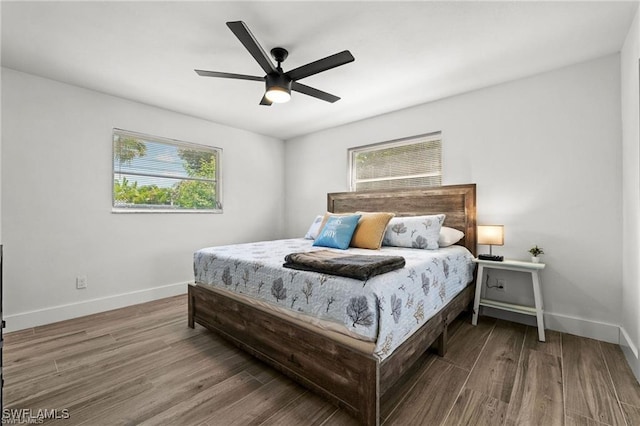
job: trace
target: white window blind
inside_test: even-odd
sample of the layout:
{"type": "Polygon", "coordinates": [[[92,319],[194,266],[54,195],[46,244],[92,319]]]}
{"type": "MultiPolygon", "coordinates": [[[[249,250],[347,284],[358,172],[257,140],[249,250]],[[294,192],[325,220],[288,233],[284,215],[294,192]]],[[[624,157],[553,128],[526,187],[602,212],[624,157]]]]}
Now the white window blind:
{"type": "Polygon", "coordinates": [[[351,191],[401,188],[423,186],[440,186],[442,182],[442,142],[440,133],[436,133],[399,140],[349,149],[350,167],[350,187],[351,191]]]}
{"type": "Polygon", "coordinates": [[[140,134],[118,129],[113,129],[113,207],[115,211],[147,211],[180,212],[190,211],[207,212],[221,212],[220,181],[219,183],[221,149],[207,146],[140,134]]]}

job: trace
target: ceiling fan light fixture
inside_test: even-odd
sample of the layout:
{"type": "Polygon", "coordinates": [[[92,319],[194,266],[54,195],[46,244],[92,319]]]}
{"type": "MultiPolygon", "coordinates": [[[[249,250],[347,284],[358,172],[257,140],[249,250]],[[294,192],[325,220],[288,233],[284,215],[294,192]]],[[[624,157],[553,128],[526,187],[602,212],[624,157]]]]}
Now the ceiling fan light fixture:
{"type": "Polygon", "coordinates": [[[284,103],[289,101],[291,97],[291,90],[292,82],[281,74],[273,74],[271,75],[267,75],[266,80],[266,88],[265,97],[270,101],[274,103],[284,103]]]}
{"type": "Polygon", "coordinates": [[[290,91],[286,88],[277,86],[273,86],[268,88],[265,94],[266,98],[270,101],[274,103],[285,103],[289,101],[291,97],[290,91]]]}

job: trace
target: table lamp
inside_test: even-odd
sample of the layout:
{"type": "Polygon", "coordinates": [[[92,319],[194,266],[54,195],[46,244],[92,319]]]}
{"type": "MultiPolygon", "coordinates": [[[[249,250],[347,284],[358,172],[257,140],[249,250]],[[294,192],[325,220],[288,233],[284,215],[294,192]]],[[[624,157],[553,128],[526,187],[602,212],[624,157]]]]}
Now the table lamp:
{"type": "Polygon", "coordinates": [[[480,245],[489,245],[490,249],[490,254],[481,254],[477,257],[482,260],[503,261],[503,256],[495,255],[492,254],[492,246],[495,245],[502,246],[504,243],[504,225],[479,225],[477,228],[477,243],[480,245]]]}

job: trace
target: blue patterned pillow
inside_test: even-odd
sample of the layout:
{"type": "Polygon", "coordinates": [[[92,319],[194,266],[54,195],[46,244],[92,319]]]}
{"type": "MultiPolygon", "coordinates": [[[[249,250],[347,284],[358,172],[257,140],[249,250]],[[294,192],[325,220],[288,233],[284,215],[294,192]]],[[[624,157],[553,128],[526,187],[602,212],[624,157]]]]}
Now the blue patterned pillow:
{"type": "Polygon", "coordinates": [[[383,241],[383,245],[389,246],[404,247],[422,249],[439,249],[438,240],[442,224],[445,218],[444,214],[433,215],[406,217],[394,217],[388,224],[383,241]]]}
{"type": "Polygon", "coordinates": [[[320,233],[313,243],[313,246],[319,246],[342,249],[348,249],[352,237],[361,215],[355,214],[356,215],[340,216],[330,216],[320,233]]]}

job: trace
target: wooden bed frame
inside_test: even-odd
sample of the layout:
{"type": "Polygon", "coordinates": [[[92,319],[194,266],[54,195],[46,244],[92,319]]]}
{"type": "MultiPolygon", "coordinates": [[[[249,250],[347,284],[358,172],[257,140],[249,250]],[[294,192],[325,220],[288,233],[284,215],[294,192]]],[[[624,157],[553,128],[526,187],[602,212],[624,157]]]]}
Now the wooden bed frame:
{"type": "MultiPolygon", "coordinates": [[[[188,287],[188,324],[192,329],[196,322],[215,332],[304,386],[346,410],[364,425],[379,425],[380,407],[386,393],[432,344],[436,343],[441,357],[446,350],[448,324],[471,305],[475,285],[469,285],[439,312],[382,361],[371,354],[363,353],[320,334],[254,307],[210,290],[207,286],[195,284],[188,287]]],[[[466,237],[460,242],[476,256],[476,209],[475,184],[397,190],[332,193],[328,194],[328,210],[337,213],[360,211],[390,211],[399,216],[446,213],[444,225],[464,231],[466,237]]]]}

